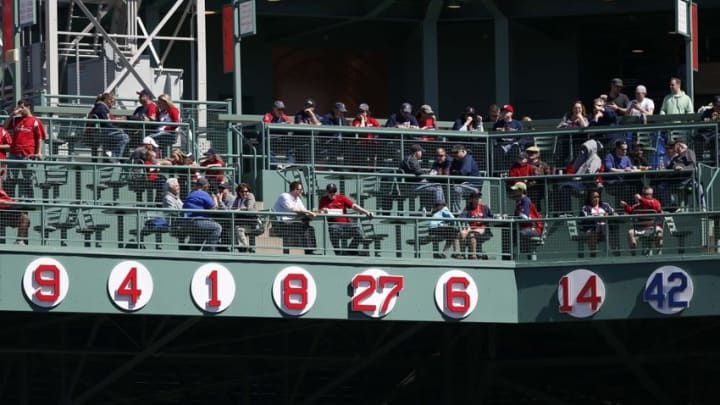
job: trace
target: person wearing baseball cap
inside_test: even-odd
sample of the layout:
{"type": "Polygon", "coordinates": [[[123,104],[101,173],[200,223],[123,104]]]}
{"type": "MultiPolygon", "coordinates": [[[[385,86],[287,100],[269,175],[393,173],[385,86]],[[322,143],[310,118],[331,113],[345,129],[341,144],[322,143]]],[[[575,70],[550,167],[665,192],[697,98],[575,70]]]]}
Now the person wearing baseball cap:
{"type": "Polygon", "coordinates": [[[630,103],[627,109],[627,115],[632,116],[644,117],[644,122],[646,122],[646,117],[654,114],[655,105],[653,100],[646,96],[647,90],[644,85],[637,85],[635,92],[635,98],[630,103]]]}
{"type": "MultiPolygon", "coordinates": [[[[527,195],[527,185],[523,182],[517,182],[510,188],[513,192],[513,197],[516,201],[515,212],[515,216],[522,219],[540,219],[541,217],[535,205],[527,195]]],[[[536,221],[534,222],[524,222],[519,224],[520,236],[532,237],[541,235],[545,224],[541,221],[536,221]]]]}
{"type": "Polygon", "coordinates": [[[285,103],[281,100],[275,100],[272,107],[271,111],[265,114],[262,119],[264,123],[292,123],[291,119],[285,112],[285,103]]]}
{"type": "Polygon", "coordinates": [[[607,96],[606,104],[607,108],[612,110],[619,115],[624,115],[627,113],[630,102],[629,97],[625,94],[621,92],[624,86],[622,79],[618,78],[613,78],[610,82],[609,92],[607,96]]]}
{"type": "Polygon", "coordinates": [[[155,121],[157,117],[157,106],[154,102],[152,92],[146,88],[136,92],[139,100],[140,106],[137,107],[129,118],[129,119],[133,120],[146,121],[155,121]]]}
{"type": "Polygon", "coordinates": [[[338,187],[333,183],[326,185],[326,194],[319,199],[319,209],[321,213],[331,215],[327,220],[329,224],[328,228],[331,241],[333,247],[336,255],[356,255],[361,253],[357,250],[362,240],[362,236],[357,222],[343,215],[347,213],[347,209],[351,209],[364,215],[369,218],[373,218],[374,214],[355,203],[349,198],[343,194],[338,193],[338,187]],[[343,246],[348,246],[347,250],[343,249],[343,246]]]}
{"type": "Polygon", "coordinates": [[[295,124],[316,125],[322,125],[322,123],[315,111],[315,101],[309,98],[304,101],[303,105],[303,109],[299,111],[295,114],[294,120],[295,124]]]}
{"type": "MultiPolygon", "coordinates": [[[[437,126],[435,114],[430,105],[425,104],[421,106],[416,117],[420,129],[437,129],[437,126]]],[[[435,140],[435,137],[423,136],[425,137],[415,139],[425,141],[430,141],[435,140]]]]}
{"type": "Polygon", "coordinates": [[[224,162],[216,149],[211,147],[207,151],[204,155],[205,159],[200,162],[200,166],[207,169],[205,172],[205,177],[210,183],[211,189],[215,190],[216,186],[225,180],[224,172],[216,169],[224,166],[224,162]]]}
{"type": "MultiPolygon", "coordinates": [[[[352,121],[351,125],[355,127],[380,127],[382,126],[378,120],[371,116],[370,112],[370,108],[368,104],[363,102],[358,107],[358,112],[356,116],[352,121]]],[[[371,134],[359,134],[366,139],[374,139],[375,136],[371,134]]]]}
{"type": "Polygon", "coordinates": [[[320,122],[324,125],[329,126],[348,126],[349,124],[345,117],[345,113],[347,112],[347,108],[343,102],[335,102],[330,113],[324,115],[320,118],[320,122]]]}
{"type": "Polygon", "coordinates": [[[187,219],[184,223],[184,228],[186,228],[189,238],[191,249],[198,250],[215,251],[222,229],[219,224],[209,217],[207,210],[213,210],[218,208],[218,204],[217,197],[209,192],[210,183],[208,179],[204,177],[200,177],[195,181],[193,191],[190,192],[183,203],[183,210],[202,210],[204,211],[184,212],[183,216],[187,219]]]}
{"type": "Polygon", "coordinates": [[[412,114],[412,105],[406,102],[401,105],[399,113],[392,113],[386,122],[385,127],[392,128],[419,128],[417,120],[412,114]]]}
{"type": "Polygon", "coordinates": [[[500,113],[500,119],[494,124],[493,129],[496,131],[512,132],[513,131],[523,131],[523,126],[521,122],[517,120],[513,119],[514,107],[510,104],[506,104],[502,106],[500,113]]]}

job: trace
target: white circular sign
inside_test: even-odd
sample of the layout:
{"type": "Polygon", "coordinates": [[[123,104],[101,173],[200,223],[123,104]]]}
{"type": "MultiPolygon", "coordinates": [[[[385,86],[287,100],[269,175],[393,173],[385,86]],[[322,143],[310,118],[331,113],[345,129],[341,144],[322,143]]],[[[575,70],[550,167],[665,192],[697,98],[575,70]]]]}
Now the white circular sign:
{"type": "Polygon", "coordinates": [[[659,268],[654,271],[646,281],[645,288],[643,292],[643,300],[646,302],[656,311],[663,314],[673,314],[678,313],[689,307],[691,301],[694,293],[694,287],[692,279],[683,269],[675,266],[667,265],[659,268]]]}
{"type": "Polygon", "coordinates": [[[236,288],[233,276],[229,270],[220,264],[214,263],[208,263],[197,269],[194,274],[191,283],[191,293],[193,300],[198,308],[205,312],[216,313],[223,311],[231,304],[234,298],[236,288]]]}
{"type": "Polygon", "coordinates": [[[69,277],[63,265],[58,261],[52,258],[42,257],[31,262],[26,268],[23,278],[23,288],[26,298],[37,306],[45,308],[53,308],[62,302],[66,296],[69,289],[69,277]]]}
{"type": "Polygon", "coordinates": [[[109,277],[107,286],[109,295],[114,304],[121,309],[127,311],[136,311],[144,307],[151,299],[153,292],[153,280],[151,275],[147,268],[141,263],[134,261],[124,261],[116,265],[111,272],[109,277]]]}
{"type": "Polygon", "coordinates": [[[558,290],[559,312],[568,314],[577,318],[586,318],[598,312],[605,300],[605,288],[604,283],[600,277],[594,272],[584,269],[577,269],[567,274],[560,279],[558,290]]]}
{"type": "Polygon", "coordinates": [[[435,301],[438,308],[444,315],[454,319],[461,319],[466,317],[472,313],[477,305],[478,297],[478,293],[477,286],[473,279],[465,272],[458,270],[451,270],[441,275],[436,284],[435,289],[435,301]]]}
{"type": "Polygon", "coordinates": [[[352,282],[352,286],[354,291],[351,303],[351,310],[358,312],[362,312],[366,315],[373,318],[380,318],[385,316],[393,310],[399,293],[402,289],[404,285],[404,276],[391,275],[380,269],[374,267],[354,276],[352,282]]]}
{"type": "Polygon", "coordinates": [[[295,316],[301,316],[308,312],[314,304],[317,296],[317,289],[314,279],[310,273],[303,268],[296,266],[290,266],[280,271],[277,275],[273,283],[272,294],[275,305],[285,314],[295,316]]]}

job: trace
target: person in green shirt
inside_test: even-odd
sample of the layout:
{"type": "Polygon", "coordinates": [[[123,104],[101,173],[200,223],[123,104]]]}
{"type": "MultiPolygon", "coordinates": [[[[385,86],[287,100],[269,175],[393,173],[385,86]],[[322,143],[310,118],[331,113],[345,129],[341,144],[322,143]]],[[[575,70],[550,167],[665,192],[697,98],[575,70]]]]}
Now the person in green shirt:
{"type": "Polygon", "coordinates": [[[660,112],[660,114],[690,114],[694,113],[694,108],[692,100],[681,88],[681,80],[676,77],[670,78],[670,87],[671,93],[664,98],[660,112]]]}

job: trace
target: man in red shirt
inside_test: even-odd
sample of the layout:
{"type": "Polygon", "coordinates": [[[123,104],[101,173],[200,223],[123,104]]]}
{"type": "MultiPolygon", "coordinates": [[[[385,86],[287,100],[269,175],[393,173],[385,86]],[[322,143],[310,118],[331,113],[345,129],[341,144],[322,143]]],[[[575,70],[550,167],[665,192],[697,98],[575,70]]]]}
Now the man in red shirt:
{"type": "Polygon", "coordinates": [[[2,187],[2,183],[5,178],[5,171],[6,165],[4,161],[7,159],[7,154],[13,141],[13,140],[10,134],[4,127],[0,127],[0,161],[3,161],[0,167],[0,187],[2,187]]]}
{"type": "Polygon", "coordinates": [[[337,192],[337,186],[331,182],[326,188],[326,194],[320,198],[319,205],[320,211],[325,214],[336,215],[338,216],[328,217],[330,238],[336,255],[356,255],[359,244],[362,237],[357,223],[349,218],[341,215],[347,213],[348,208],[361,213],[370,218],[374,217],[373,213],[356,204],[346,196],[337,192]],[[343,250],[343,246],[349,241],[348,250],[343,250]]]}
{"type": "MultiPolygon", "coordinates": [[[[637,239],[639,236],[650,237],[654,240],[658,249],[661,249],[663,245],[663,224],[655,217],[647,217],[636,220],[634,227],[628,231],[629,241],[632,255],[635,255],[635,250],[637,246],[637,239]]],[[[636,203],[631,205],[624,201],[620,201],[620,204],[628,214],[646,214],[661,213],[662,209],[660,201],[653,197],[653,188],[648,186],[642,187],[642,195],[636,193],[635,197],[636,203]]]]}
{"type": "MultiPolygon", "coordinates": [[[[17,160],[42,159],[43,142],[47,137],[44,127],[41,121],[32,115],[32,103],[26,99],[18,100],[16,108],[6,122],[5,127],[12,135],[13,141],[9,149],[8,160],[17,160]]],[[[10,193],[20,198],[33,198],[32,175],[32,170],[25,169],[26,165],[21,163],[10,163],[8,186],[10,193]],[[19,189],[16,195],[15,191],[16,184],[19,189]]]]}
{"type": "Polygon", "coordinates": [[[18,229],[17,234],[16,245],[27,245],[28,231],[30,224],[28,213],[17,210],[12,207],[13,198],[8,195],[4,189],[0,186],[0,225],[14,227],[18,229]]]}

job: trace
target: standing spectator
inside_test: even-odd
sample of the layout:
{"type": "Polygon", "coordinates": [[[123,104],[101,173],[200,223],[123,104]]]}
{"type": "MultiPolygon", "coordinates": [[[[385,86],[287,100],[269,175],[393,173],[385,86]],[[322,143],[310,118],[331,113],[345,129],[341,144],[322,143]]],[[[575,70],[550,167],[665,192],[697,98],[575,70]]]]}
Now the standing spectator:
{"type": "Polygon", "coordinates": [[[262,121],[265,123],[292,123],[291,118],[285,114],[285,103],[281,100],[275,100],[272,108],[270,112],[264,114],[262,121]]]}
{"type": "MultiPolygon", "coordinates": [[[[180,123],[180,111],[173,103],[169,95],[165,94],[161,94],[158,98],[158,121],[168,123],[180,123]]],[[[159,149],[162,155],[167,155],[171,146],[177,141],[177,131],[178,127],[175,125],[165,125],[158,127],[158,133],[152,135],[156,140],[160,146],[159,149]]]]}
{"type": "MultiPolygon", "coordinates": [[[[645,218],[637,221],[636,226],[628,231],[631,253],[634,257],[637,246],[637,236],[651,236],[655,242],[658,249],[661,249],[663,244],[663,230],[662,223],[655,218],[645,218]]],[[[652,187],[646,186],[642,188],[642,195],[638,194],[634,196],[636,203],[631,205],[622,200],[620,204],[628,214],[636,214],[661,213],[662,209],[660,201],[653,197],[653,191],[652,187]]]]}
{"type": "MultiPolygon", "coordinates": [[[[366,103],[361,103],[358,108],[358,112],[356,116],[352,122],[352,126],[357,127],[380,127],[382,126],[378,120],[371,116],[369,105],[366,103]]],[[[373,139],[375,135],[369,134],[362,135],[367,139],[373,139]]]]}
{"type": "Polygon", "coordinates": [[[368,218],[372,218],[374,214],[355,203],[349,198],[343,194],[337,193],[337,186],[331,182],[326,188],[326,194],[320,198],[319,203],[320,212],[324,214],[331,214],[338,215],[328,217],[328,228],[331,242],[337,256],[344,255],[358,255],[357,249],[361,241],[362,237],[358,224],[347,217],[339,214],[346,214],[348,208],[366,215],[368,218]],[[344,244],[347,244],[347,250],[345,250],[344,244]]]}
{"type": "MultiPolygon", "coordinates": [[[[255,253],[255,244],[256,235],[263,231],[262,226],[263,226],[261,218],[257,215],[253,216],[247,215],[237,215],[235,221],[236,240],[238,244],[240,252],[246,252],[255,253]]],[[[246,212],[251,211],[256,211],[256,199],[250,187],[247,183],[241,183],[237,186],[236,193],[236,197],[228,209],[234,211],[246,212]]]]}
{"type": "Polygon", "coordinates": [[[635,99],[631,101],[627,109],[626,115],[641,117],[645,124],[647,121],[647,116],[653,116],[655,106],[654,101],[646,96],[647,90],[644,85],[637,85],[635,92],[635,99]]]}
{"type": "Polygon", "coordinates": [[[130,119],[141,121],[155,121],[157,118],[157,105],[153,101],[153,96],[150,90],[145,88],[135,93],[138,95],[140,105],[135,109],[133,113],[130,117],[130,119]]]}
{"type": "Polygon", "coordinates": [[[492,218],[492,214],[489,207],[482,203],[482,193],[472,193],[466,207],[460,215],[460,218],[467,218],[474,219],[474,221],[465,222],[459,233],[461,255],[468,249],[468,254],[467,258],[471,260],[480,258],[484,260],[488,259],[487,255],[482,253],[482,244],[488,240],[493,236],[491,231],[486,222],[482,222],[481,218],[492,218]]]}
{"type": "Polygon", "coordinates": [[[289,254],[289,247],[294,246],[305,248],[305,255],[312,255],[316,254],[314,250],[316,246],[315,230],[310,224],[310,220],[316,217],[315,213],[306,209],[301,197],[303,193],[303,187],[301,182],[297,181],[292,181],[289,186],[289,192],[282,193],[278,198],[273,207],[273,211],[278,214],[277,219],[272,226],[276,227],[276,231],[283,239],[283,254],[289,254]]]}
{"type": "Polygon", "coordinates": [[[204,154],[206,158],[200,162],[200,166],[206,168],[204,172],[204,177],[209,181],[211,190],[215,190],[218,184],[222,183],[225,179],[224,173],[222,170],[212,169],[215,168],[224,167],[224,162],[215,148],[209,148],[205,154],[204,154]]]}
{"type": "Polygon", "coordinates": [[[451,246],[453,249],[452,258],[464,258],[462,255],[457,253],[457,246],[458,231],[451,221],[455,217],[447,207],[445,201],[439,201],[433,206],[431,213],[432,220],[429,223],[429,234],[433,239],[433,258],[439,259],[443,259],[447,257],[447,253],[451,246]],[[435,239],[445,240],[445,244],[442,253],[438,253],[439,243],[435,239]]]}
{"type": "Polygon", "coordinates": [[[315,103],[313,99],[306,99],[304,103],[303,109],[295,114],[294,120],[295,124],[316,125],[322,125],[320,120],[315,111],[315,103]]]}
{"type": "Polygon", "coordinates": [[[501,118],[493,125],[493,129],[496,131],[510,132],[523,130],[523,126],[521,122],[514,119],[513,118],[514,109],[512,105],[508,104],[504,104],[501,110],[501,118]]]}
{"type": "Polygon", "coordinates": [[[13,208],[12,203],[15,200],[0,186],[0,225],[17,228],[17,238],[15,244],[18,245],[27,245],[28,241],[28,231],[30,224],[30,220],[27,213],[13,208]]]}
{"type": "MultiPolygon", "coordinates": [[[[477,164],[464,145],[458,144],[453,146],[453,150],[454,158],[450,166],[450,176],[479,177],[480,173],[477,164]]],[[[451,205],[454,212],[459,213],[462,209],[461,204],[464,192],[479,193],[482,188],[482,179],[477,179],[458,178],[450,180],[454,183],[451,205]]]]}
{"type": "Polygon", "coordinates": [[[419,125],[416,119],[412,114],[412,105],[408,103],[403,103],[401,106],[400,112],[391,114],[386,122],[385,127],[394,128],[419,128],[419,125]]]}
{"type": "Polygon", "coordinates": [[[4,127],[0,127],[0,189],[4,186],[2,184],[5,179],[6,171],[6,164],[4,161],[6,160],[13,141],[12,137],[8,131],[4,127]]]}
{"type": "Polygon", "coordinates": [[[472,131],[481,130],[482,124],[482,117],[477,114],[475,108],[471,106],[467,106],[464,111],[455,121],[452,129],[459,131],[472,131]]]}
{"type": "Polygon", "coordinates": [[[95,104],[88,115],[89,118],[104,120],[100,125],[101,130],[100,135],[100,139],[96,139],[91,143],[102,145],[105,150],[105,154],[116,162],[120,162],[124,155],[125,149],[129,141],[129,136],[121,129],[113,123],[114,118],[111,113],[111,109],[114,107],[115,99],[114,95],[110,93],[104,93],[99,96],[99,100],[95,104]]]}
{"type": "Polygon", "coordinates": [[[589,122],[589,126],[617,126],[617,116],[614,110],[608,107],[604,98],[599,97],[593,100],[593,111],[589,122]]]}
{"type": "MultiPolygon", "coordinates": [[[[10,133],[13,140],[6,158],[10,161],[33,160],[42,160],[43,143],[48,138],[41,121],[32,115],[32,103],[26,99],[18,100],[17,106],[5,123],[5,127],[10,133]]],[[[34,195],[32,183],[32,170],[27,169],[27,164],[8,162],[9,176],[7,183],[10,194],[17,198],[33,199],[34,195]],[[16,194],[15,190],[16,185],[18,189],[16,194]]]]}
{"type": "Polygon", "coordinates": [[[690,114],[694,113],[693,103],[689,96],[681,89],[681,80],[675,76],[670,79],[670,94],[664,97],[661,109],[659,114],[690,114]]]}
{"type": "MultiPolygon", "coordinates": [[[[222,229],[220,225],[209,217],[208,213],[196,211],[196,212],[184,212],[184,226],[185,232],[189,237],[189,242],[194,249],[211,251],[215,251],[222,229]]],[[[199,178],[195,184],[195,189],[189,193],[183,205],[183,210],[214,210],[218,208],[218,199],[209,192],[209,181],[205,178],[199,178]]]]}
{"type": "Polygon", "coordinates": [[[557,127],[560,128],[584,128],[589,126],[589,122],[585,108],[584,104],[579,100],[574,102],[569,112],[564,115],[557,127]]]}
{"type": "Polygon", "coordinates": [[[625,94],[621,92],[624,87],[622,79],[618,78],[613,78],[610,83],[610,90],[607,96],[607,107],[612,110],[618,115],[626,115],[630,102],[629,97],[625,94]]]}
{"type": "Polygon", "coordinates": [[[500,120],[500,109],[497,104],[492,104],[488,107],[488,111],[487,122],[492,124],[493,125],[498,121],[500,120]]]}

